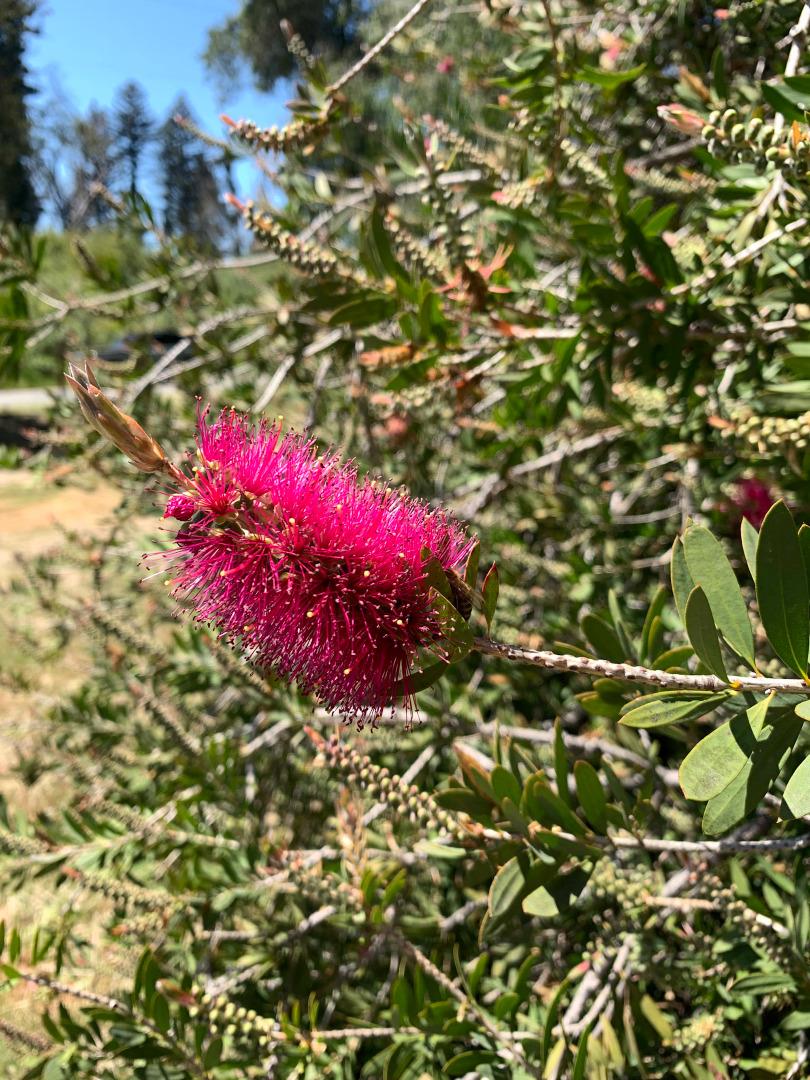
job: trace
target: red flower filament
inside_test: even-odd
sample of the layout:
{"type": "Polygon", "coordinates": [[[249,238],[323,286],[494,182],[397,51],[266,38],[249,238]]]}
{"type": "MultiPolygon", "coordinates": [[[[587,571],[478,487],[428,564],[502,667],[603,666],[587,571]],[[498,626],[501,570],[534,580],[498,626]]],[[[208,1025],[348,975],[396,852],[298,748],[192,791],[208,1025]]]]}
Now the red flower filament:
{"type": "Polygon", "coordinates": [[[285,679],[296,679],[304,692],[313,692],[328,708],[356,718],[359,724],[377,719],[405,681],[405,706],[413,708],[406,682],[421,647],[442,655],[442,631],[430,599],[423,566],[425,548],[448,570],[461,564],[473,546],[460,526],[447,516],[368,478],[359,479],[356,468],[333,455],[319,456],[313,441],[262,422],[255,426],[231,409],[211,423],[201,414],[197,439],[199,462],[184,491],[169,498],[165,514],[184,523],[175,536],[181,563],[173,585],[175,596],[191,603],[196,619],[214,625],[230,642],[238,642],[257,664],[271,668],[285,679]]]}

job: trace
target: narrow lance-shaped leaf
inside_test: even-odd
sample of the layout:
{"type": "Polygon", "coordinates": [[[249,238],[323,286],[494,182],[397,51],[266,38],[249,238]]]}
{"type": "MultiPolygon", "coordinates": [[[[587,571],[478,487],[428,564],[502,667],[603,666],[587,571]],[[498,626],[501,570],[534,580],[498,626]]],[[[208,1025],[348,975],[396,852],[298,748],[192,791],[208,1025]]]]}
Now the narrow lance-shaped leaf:
{"type": "Polygon", "coordinates": [[[810,643],[810,600],[808,596],[808,583],[801,546],[793,518],[785,503],[780,501],[769,510],[761,527],[757,551],[757,597],[762,624],[771,646],[782,661],[800,676],[805,677],[810,643]]]}
{"type": "Polygon", "coordinates": [[[747,518],[743,517],[741,524],[741,539],[744,555],[752,580],[756,583],[756,554],[759,537],[758,531],[747,518]]]}
{"type": "Polygon", "coordinates": [[[594,650],[598,658],[619,663],[625,661],[627,657],[618,635],[612,626],[598,616],[592,613],[588,613],[580,620],[583,633],[594,650]]]}
{"type": "Polygon", "coordinates": [[[709,713],[738,693],[731,689],[717,692],[707,691],[665,691],[642,696],[627,704],[622,710],[620,722],[626,726],[636,728],[653,728],[696,719],[709,713]]]}
{"type": "Polygon", "coordinates": [[[751,667],[755,667],[753,634],[745,602],[742,596],[736,576],[720,543],[707,529],[701,526],[689,526],[683,537],[684,554],[689,573],[695,584],[701,586],[709,603],[716,626],[732,649],[751,667]]]}
{"type": "Polygon", "coordinates": [[[574,775],[578,798],[583,811],[588,821],[597,832],[604,833],[607,826],[607,801],[598,774],[591,764],[585,761],[576,761],[574,768],[574,775]]]}
{"type": "Polygon", "coordinates": [[[662,585],[656,592],[646,614],[641,636],[640,659],[642,663],[651,659],[654,654],[653,646],[656,636],[655,632],[656,622],[663,610],[667,597],[666,589],[662,585]]]}
{"type": "Polygon", "coordinates": [[[689,595],[685,613],[685,626],[687,634],[697,656],[709,671],[727,682],[728,678],[721,651],[718,633],[709,603],[701,586],[696,586],[689,595]]]}
{"type": "Polygon", "coordinates": [[[806,524],[802,524],[799,529],[798,535],[808,584],[810,588],[810,527],[806,524]]]}
{"type": "Polygon", "coordinates": [[[672,548],[671,564],[670,568],[672,589],[674,598],[681,622],[685,624],[685,615],[686,605],[690,594],[694,588],[695,584],[689,572],[684,554],[683,541],[677,537],[672,548]]]}
{"type": "Polygon", "coordinates": [[[608,594],[608,606],[610,614],[615,630],[625,654],[624,659],[630,660],[634,659],[635,652],[631,638],[623,619],[615,591],[611,589],[608,594]]]}
{"type": "Polygon", "coordinates": [[[483,611],[489,632],[497,605],[499,590],[499,577],[497,565],[493,562],[485,577],[482,587],[483,607],[483,611]]]}

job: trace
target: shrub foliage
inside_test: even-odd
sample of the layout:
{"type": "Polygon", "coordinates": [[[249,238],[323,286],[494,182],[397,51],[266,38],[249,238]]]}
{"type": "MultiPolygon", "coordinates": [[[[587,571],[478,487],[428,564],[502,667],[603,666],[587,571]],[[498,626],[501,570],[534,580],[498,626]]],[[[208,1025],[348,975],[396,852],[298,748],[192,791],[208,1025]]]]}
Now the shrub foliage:
{"type": "Polygon", "coordinates": [[[111,320],[135,334],[127,370],[100,363],[96,374],[182,468],[191,468],[194,395],[307,429],[370,472],[458,515],[478,537],[461,594],[435,561],[424,570],[451,649],[416,675],[418,722],[398,703],[360,732],[184,616],[154,577],[138,582],[140,548],[168,546],[155,524],[166,494],[80,425],[71,404],[56,407],[60,435],[39,456],[84,479],[93,469],[124,492],[109,537],[88,541],[69,533],[59,551],[26,562],[17,595],[33,594],[48,630],[27,640],[46,665],[66,643],[82,642],[90,658],[80,684],[48,712],[45,738],[21,746],[18,771],[30,786],[51,775],[61,796],[33,816],[9,806],[0,826],[0,875],[9,895],[35,889],[58,902],[0,931],[7,1000],[40,986],[41,1030],[2,1020],[0,1031],[23,1049],[28,1077],[428,1077],[802,1077],[808,1066],[810,900],[806,875],[810,624],[810,310],[806,287],[808,76],[801,74],[810,9],[799,3],[592,3],[564,0],[443,8],[381,3],[364,26],[364,58],[349,69],[326,68],[291,37],[301,75],[292,123],[280,131],[237,120],[216,144],[226,156],[271,152],[282,208],[236,203],[256,243],[249,255],[217,257],[160,234],[138,195],[119,205],[120,236],[144,238],[136,277],[110,289],[90,274],[83,294],[49,292],[47,248],[19,234],[3,240],[0,345],[8,371],[92,345],[111,320]],[[174,324],[179,338],[155,361],[146,337],[174,324]]]}

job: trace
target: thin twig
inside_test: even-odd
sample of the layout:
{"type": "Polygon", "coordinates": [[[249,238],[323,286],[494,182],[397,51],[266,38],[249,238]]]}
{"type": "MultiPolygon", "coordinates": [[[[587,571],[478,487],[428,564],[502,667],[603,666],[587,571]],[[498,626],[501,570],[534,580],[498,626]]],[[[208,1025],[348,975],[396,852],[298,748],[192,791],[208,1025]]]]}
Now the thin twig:
{"type": "MultiPolygon", "coordinates": [[[[803,40],[810,26],[810,4],[804,4],[800,13],[798,21],[788,34],[791,44],[784,72],[784,78],[792,77],[796,74],[801,56],[803,40]]],[[[775,135],[780,134],[784,126],[785,118],[780,112],[776,114],[773,125],[775,135]]]]}
{"type": "Polygon", "coordinates": [[[329,87],[327,93],[333,98],[340,90],[359,74],[428,6],[431,0],[417,0],[416,4],[371,48],[333,84],[329,87]]]}
{"type": "Polygon", "coordinates": [[[810,683],[794,678],[771,679],[759,676],[736,676],[727,682],[714,675],[682,674],[651,669],[627,663],[619,663],[541,650],[535,650],[482,638],[475,638],[475,648],[482,653],[547,669],[654,685],[667,689],[720,692],[724,690],[747,691],[765,694],[773,692],[810,697],[810,683]]]}

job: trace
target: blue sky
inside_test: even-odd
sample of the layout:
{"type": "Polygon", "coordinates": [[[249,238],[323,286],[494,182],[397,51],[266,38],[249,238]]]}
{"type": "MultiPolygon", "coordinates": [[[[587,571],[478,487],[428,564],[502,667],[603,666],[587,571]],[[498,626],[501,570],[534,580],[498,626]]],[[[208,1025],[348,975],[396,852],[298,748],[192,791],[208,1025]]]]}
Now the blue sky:
{"type": "MultiPolygon", "coordinates": [[[[76,110],[83,112],[93,103],[106,107],[112,103],[117,89],[131,78],[139,82],[146,91],[153,113],[162,121],[179,93],[185,93],[202,128],[218,135],[224,130],[218,115],[224,111],[235,118],[250,117],[262,126],[283,122],[285,93],[269,95],[257,92],[246,78],[243,86],[222,96],[214,79],[208,75],[202,59],[208,31],[238,9],[239,0],[44,0],[36,19],[41,32],[29,38],[28,62],[34,84],[47,98],[58,90],[76,110]]],[[[243,194],[249,194],[253,181],[250,164],[244,164],[238,177],[243,194]]]]}

